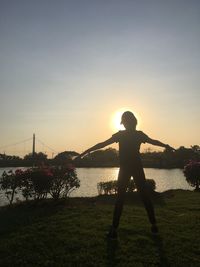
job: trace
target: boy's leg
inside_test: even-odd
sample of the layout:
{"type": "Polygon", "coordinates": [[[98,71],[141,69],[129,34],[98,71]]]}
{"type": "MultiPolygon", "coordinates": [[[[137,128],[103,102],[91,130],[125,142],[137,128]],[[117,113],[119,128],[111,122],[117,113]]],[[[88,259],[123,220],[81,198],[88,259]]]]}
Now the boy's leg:
{"type": "Polygon", "coordinates": [[[154,226],[156,225],[156,221],[154,209],[151,199],[149,195],[149,193],[146,186],[146,181],[144,171],[142,167],[141,167],[137,169],[138,170],[134,172],[134,178],[137,189],[144,204],[145,208],[147,212],[150,223],[154,226]]]}
{"type": "Polygon", "coordinates": [[[120,169],[118,179],[118,187],[117,198],[115,204],[114,212],[113,217],[113,221],[112,225],[114,229],[117,229],[119,225],[120,218],[122,213],[125,196],[126,191],[128,183],[129,180],[131,176],[130,172],[126,171],[120,169]]]}

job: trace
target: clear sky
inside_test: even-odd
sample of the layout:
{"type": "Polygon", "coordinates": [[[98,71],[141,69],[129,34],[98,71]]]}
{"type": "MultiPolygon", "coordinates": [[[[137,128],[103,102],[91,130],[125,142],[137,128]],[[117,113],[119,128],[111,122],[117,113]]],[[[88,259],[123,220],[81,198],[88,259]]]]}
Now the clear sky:
{"type": "Polygon", "coordinates": [[[200,0],[171,0],[167,1],[157,0],[62,0],[0,0],[0,128],[0,147],[31,137],[33,133],[56,151],[73,150],[80,152],[95,144],[108,138],[118,130],[115,126],[114,119],[116,112],[122,109],[129,109],[137,114],[139,122],[138,129],[142,130],[152,138],[158,139],[175,147],[199,144],[200,90],[200,0]]]}

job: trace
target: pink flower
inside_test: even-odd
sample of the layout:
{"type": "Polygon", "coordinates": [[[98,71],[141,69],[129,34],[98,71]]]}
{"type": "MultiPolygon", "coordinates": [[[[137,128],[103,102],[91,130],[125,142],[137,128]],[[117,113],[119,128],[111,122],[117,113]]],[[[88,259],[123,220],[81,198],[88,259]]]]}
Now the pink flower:
{"type": "Polygon", "coordinates": [[[52,178],[53,174],[51,170],[52,169],[47,168],[43,170],[44,175],[49,176],[51,176],[52,178]]]}
{"type": "Polygon", "coordinates": [[[19,175],[23,174],[23,171],[21,169],[17,169],[15,172],[15,175],[19,175]]]}

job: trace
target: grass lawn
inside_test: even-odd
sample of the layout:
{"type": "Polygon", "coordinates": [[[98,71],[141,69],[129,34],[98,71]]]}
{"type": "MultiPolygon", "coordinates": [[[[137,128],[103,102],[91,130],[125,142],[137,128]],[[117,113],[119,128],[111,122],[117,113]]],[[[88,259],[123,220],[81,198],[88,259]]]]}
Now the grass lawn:
{"type": "Polygon", "coordinates": [[[0,246],[0,266],[4,267],[9,266],[35,266],[56,266],[60,267],[65,266],[129,266],[133,267],[146,266],[155,266],[196,267],[200,265],[200,193],[179,190],[162,193],[153,197],[160,233],[158,237],[153,237],[150,232],[150,226],[143,206],[136,193],[128,196],[124,208],[119,229],[119,237],[118,241],[109,241],[105,239],[105,234],[112,220],[112,216],[114,204],[114,196],[104,196],[93,198],[78,198],[61,201],[57,204],[50,200],[38,203],[31,202],[27,204],[19,204],[10,208],[6,207],[0,209],[0,229],[1,233],[0,246]]]}

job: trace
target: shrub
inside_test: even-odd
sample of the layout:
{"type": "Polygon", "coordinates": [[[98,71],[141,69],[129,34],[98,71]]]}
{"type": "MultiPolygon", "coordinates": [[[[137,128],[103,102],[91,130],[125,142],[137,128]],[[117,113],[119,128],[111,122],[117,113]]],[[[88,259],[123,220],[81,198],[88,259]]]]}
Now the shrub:
{"type": "Polygon", "coordinates": [[[135,191],[136,187],[135,184],[134,179],[130,179],[128,184],[127,191],[127,192],[131,192],[135,191]]]}
{"type": "Polygon", "coordinates": [[[35,195],[34,190],[32,179],[32,173],[33,169],[31,168],[28,169],[23,172],[21,187],[21,190],[22,194],[26,201],[30,198],[34,198],[35,195]]]}
{"type": "Polygon", "coordinates": [[[39,167],[30,168],[26,170],[19,169],[14,172],[12,171],[4,172],[0,180],[0,189],[5,191],[6,196],[8,199],[10,204],[12,204],[15,194],[21,191],[22,194],[25,199],[33,198],[38,200],[47,198],[48,195],[52,196],[53,199],[58,199],[61,197],[68,197],[72,191],[80,186],[80,182],[78,178],[74,167],[68,164],[68,165],[60,167],[48,167],[43,165],[39,167]]]}
{"type": "Polygon", "coordinates": [[[195,190],[199,191],[200,190],[199,185],[200,187],[200,161],[193,161],[192,159],[189,163],[184,166],[184,170],[183,171],[186,178],[186,181],[193,187],[195,187],[195,190]]]}
{"type": "Polygon", "coordinates": [[[104,194],[116,194],[117,192],[117,180],[112,180],[114,181],[101,182],[97,184],[97,188],[98,192],[99,195],[104,194]]]}
{"type": "Polygon", "coordinates": [[[30,180],[29,187],[29,194],[36,199],[44,199],[46,198],[49,191],[50,191],[51,185],[51,178],[52,174],[47,170],[43,169],[33,168],[27,177],[24,178],[29,180],[27,181],[29,182],[30,180]]]}
{"type": "Polygon", "coordinates": [[[49,193],[50,193],[52,197],[56,200],[60,198],[61,197],[68,197],[73,190],[80,187],[80,182],[77,176],[75,169],[72,165],[68,164],[65,168],[65,166],[59,167],[55,167],[51,169],[52,176],[51,177],[51,185],[49,193]]]}
{"type": "Polygon", "coordinates": [[[0,189],[5,191],[5,194],[8,200],[9,200],[9,202],[10,206],[13,202],[15,194],[17,194],[18,193],[17,188],[20,188],[22,183],[23,172],[21,169],[17,169],[15,172],[11,170],[7,172],[4,171],[1,178],[0,179],[0,189]]]}
{"type": "MultiPolygon", "coordinates": [[[[112,181],[102,182],[101,182],[97,184],[97,188],[98,192],[99,195],[106,194],[116,194],[117,192],[117,180],[112,181]]],[[[146,179],[146,185],[149,191],[151,192],[155,190],[156,188],[156,184],[154,180],[152,179],[146,179]]],[[[127,192],[132,192],[136,190],[136,186],[134,180],[135,179],[130,179],[130,180],[127,187],[127,192]]]]}

